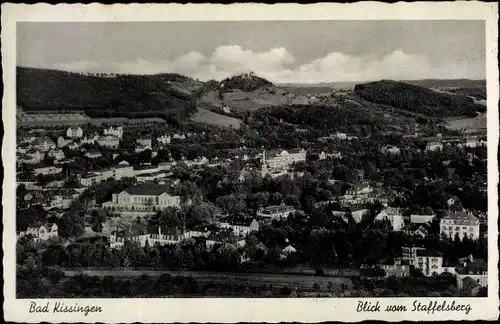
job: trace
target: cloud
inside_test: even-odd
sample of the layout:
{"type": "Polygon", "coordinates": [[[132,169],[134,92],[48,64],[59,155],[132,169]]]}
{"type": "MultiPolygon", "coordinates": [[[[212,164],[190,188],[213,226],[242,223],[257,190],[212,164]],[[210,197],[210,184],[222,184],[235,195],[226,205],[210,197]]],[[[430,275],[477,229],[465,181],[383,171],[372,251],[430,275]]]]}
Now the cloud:
{"type": "Polygon", "coordinates": [[[484,78],[484,67],[479,66],[476,62],[463,62],[444,61],[439,63],[433,62],[425,55],[405,53],[399,50],[394,51],[381,58],[375,58],[369,55],[363,56],[355,56],[337,52],[332,52],[324,56],[303,64],[296,64],[297,58],[284,47],[272,48],[268,51],[256,52],[237,45],[226,45],[217,47],[210,55],[206,56],[201,53],[192,51],[170,60],[160,61],[150,61],[140,58],[136,61],[122,62],[97,62],[91,61],[56,64],[53,68],[71,71],[86,72],[98,72],[136,74],[178,73],[205,81],[211,79],[219,80],[234,75],[251,71],[258,75],[277,83],[307,83],[364,81],[386,79],[408,80],[413,79],[436,78],[443,79],[450,78],[471,78],[475,79],[484,78]]]}

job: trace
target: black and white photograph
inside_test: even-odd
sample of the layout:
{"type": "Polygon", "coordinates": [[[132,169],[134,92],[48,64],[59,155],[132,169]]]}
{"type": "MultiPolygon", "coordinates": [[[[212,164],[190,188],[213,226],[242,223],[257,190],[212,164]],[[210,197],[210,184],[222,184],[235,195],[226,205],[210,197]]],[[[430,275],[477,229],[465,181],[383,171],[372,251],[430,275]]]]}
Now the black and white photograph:
{"type": "Polygon", "coordinates": [[[15,222],[15,298],[30,301],[29,313],[45,313],[46,299],[51,299],[50,312],[94,312],[80,300],[156,298],[174,299],[349,298],[356,312],[372,312],[384,298],[412,298],[407,311],[426,313],[440,311],[470,313],[469,298],[488,299],[490,253],[499,254],[488,238],[498,216],[489,203],[489,159],[496,157],[497,137],[489,136],[488,108],[486,19],[286,20],[221,20],[213,21],[18,21],[15,25],[15,107],[2,107],[15,117],[10,129],[15,133],[15,151],[2,151],[15,161],[15,192],[6,193],[16,198],[9,217],[15,222]]]}

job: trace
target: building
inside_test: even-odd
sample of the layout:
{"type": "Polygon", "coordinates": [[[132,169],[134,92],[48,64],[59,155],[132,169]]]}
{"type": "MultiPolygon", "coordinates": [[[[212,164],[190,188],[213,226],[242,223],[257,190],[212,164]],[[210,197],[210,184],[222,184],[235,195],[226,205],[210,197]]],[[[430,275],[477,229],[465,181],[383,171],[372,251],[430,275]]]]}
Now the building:
{"type": "Polygon", "coordinates": [[[170,144],[171,140],[171,137],[168,135],[163,135],[157,138],[157,142],[163,144],[163,145],[170,144]]]}
{"type": "Polygon", "coordinates": [[[326,153],[323,151],[318,155],[318,159],[320,160],[324,160],[328,158],[342,159],[342,153],[338,152],[330,153],[326,153]]]}
{"type": "Polygon", "coordinates": [[[54,223],[39,223],[39,224],[27,228],[27,230],[19,233],[19,237],[23,237],[28,235],[32,235],[35,241],[39,242],[42,241],[46,241],[50,239],[58,237],[58,226],[54,223]]]}
{"type": "Polygon", "coordinates": [[[441,219],[440,224],[440,234],[445,235],[453,239],[457,235],[462,240],[466,236],[471,239],[476,240],[480,237],[480,224],[479,219],[474,216],[471,212],[461,211],[448,211],[445,216],[441,219]]]}
{"type": "Polygon", "coordinates": [[[414,265],[415,261],[417,257],[417,251],[421,250],[425,250],[426,249],[422,247],[412,246],[403,246],[401,247],[402,255],[402,260],[409,263],[410,265],[414,265]]]}
{"type": "Polygon", "coordinates": [[[474,260],[474,259],[471,255],[463,264],[456,268],[457,287],[460,289],[464,289],[464,284],[469,278],[473,280],[478,284],[483,287],[488,286],[488,271],[487,262],[481,259],[474,260]]]}
{"type": "Polygon", "coordinates": [[[128,177],[132,177],[135,175],[134,170],[132,166],[122,165],[124,166],[117,166],[110,169],[106,169],[98,170],[91,172],[80,178],[80,184],[86,186],[90,186],[93,184],[98,183],[109,178],[117,180],[128,177]]]}
{"type": "Polygon", "coordinates": [[[421,214],[413,214],[411,215],[410,216],[410,223],[415,224],[423,224],[431,222],[435,219],[436,215],[434,214],[425,215],[421,214]]]}
{"type": "Polygon", "coordinates": [[[54,159],[55,160],[61,160],[65,158],[65,156],[64,152],[60,149],[56,149],[49,151],[47,154],[47,156],[54,159]]]}
{"type": "Polygon", "coordinates": [[[180,208],[180,196],[173,196],[168,193],[168,188],[167,186],[150,183],[144,183],[132,186],[117,194],[113,194],[110,202],[103,203],[103,208],[112,209],[119,211],[152,211],[161,210],[169,207],[180,208]]]}
{"type": "Polygon", "coordinates": [[[123,128],[120,126],[115,128],[112,126],[110,126],[110,127],[103,130],[103,134],[105,135],[109,135],[117,137],[120,139],[123,137],[123,128]]]}
{"type": "Polygon", "coordinates": [[[67,129],[66,133],[66,137],[71,138],[81,138],[83,135],[83,131],[81,127],[71,126],[67,129]]]}
{"type": "Polygon", "coordinates": [[[355,184],[350,188],[346,191],[346,196],[359,196],[366,195],[371,193],[375,190],[374,189],[369,183],[365,182],[361,182],[355,184]]]}
{"type": "Polygon", "coordinates": [[[295,208],[291,206],[282,205],[278,205],[276,206],[271,206],[264,208],[260,209],[257,213],[257,217],[267,218],[274,219],[287,218],[291,213],[295,213],[296,212],[295,208]]]}
{"type": "Polygon", "coordinates": [[[380,152],[384,154],[392,154],[397,155],[395,154],[400,154],[400,150],[397,146],[391,145],[386,145],[380,149],[380,152]]]}
{"type": "Polygon", "coordinates": [[[351,210],[351,214],[355,222],[357,223],[361,222],[361,221],[365,216],[369,214],[369,210],[363,207],[352,207],[351,210]]]}
{"type": "Polygon", "coordinates": [[[228,229],[232,230],[235,235],[240,237],[244,237],[248,236],[251,232],[257,232],[259,229],[259,223],[253,218],[233,218],[229,217],[231,218],[225,219],[218,224],[221,229],[228,229]]]}
{"type": "Polygon", "coordinates": [[[56,148],[57,146],[55,142],[47,136],[43,136],[43,137],[38,138],[34,141],[31,143],[31,147],[38,150],[42,152],[47,152],[56,148]]]}
{"type": "Polygon", "coordinates": [[[96,140],[98,144],[99,145],[105,147],[113,148],[117,148],[119,147],[120,139],[119,137],[111,135],[107,135],[103,136],[99,136],[96,140]]]}
{"type": "Polygon", "coordinates": [[[49,166],[45,167],[35,168],[33,170],[33,174],[36,175],[42,174],[43,175],[57,174],[62,172],[62,168],[57,167],[53,166],[49,166]]]}
{"type": "Polygon", "coordinates": [[[443,148],[443,144],[439,142],[428,142],[426,146],[426,151],[433,151],[442,150],[443,148]]]}
{"type": "Polygon", "coordinates": [[[335,138],[340,139],[347,139],[347,134],[345,133],[339,132],[334,132],[336,133],[332,136],[335,138]]]}
{"type": "Polygon", "coordinates": [[[149,226],[145,229],[144,226],[139,226],[139,228],[134,230],[130,229],[118,230],[112,231],[109,240],[111,248],[121,248],[127,241],[136,242],[142,247],[146,246],[146,244],[153,246],[157,244],[162,245],[172,245],[181,242],[184,238],[182,231],[177,228],[171,228],[160,226],[149,226]]]}
{"type": "Polygon", "coordinates": [[[397,259],[386,260],[380,263],[379,267],[384,270],[386,274],[385,277],[395,276],[398,277],[408,277],[410,274],[410,267],[409,263],[399,258],[395,258],[397,259]]]}
{"type": "Polygon", "coordinates": [[[307,151],[303,149],[293,149],[288,151],[283,149],[281,152],[271,152],[267,156],[264,150],[262,161],[269,169],[286,169],[295,163],[302,162],[306,161],[307,151]]]}
{"type": "Polygon", "coordinates": [[[85,155],[87,157],[91,159],[99,158],[102,157],[102,153],[100,151],[96,150],[88,150],[85,155]]]}
{"type": "Polygon", "coordinates": [[[441,253],[436,251],[431,251],[426,249],[416,250],[416,256],[415,260],[413,264],[416,269],[420,269],[425,276],[432,276],[434,273],[439,274],[443,272],[443,258],[441,253]]]}
{"type": "Polygon", "coordinates": [[[140,146],[146,147],[150,149],[151,149],[152,145],[152,139],[148,137],[144,138],[140,138],[136,140],[136,143],[140,146]]]}
{"type": "Polygon", "coordinates": [[[392,227],[393,231],[400,231],[404,226],[404,221],[402,213],[400,208],[388,207],[380,212],[375,218],[376,221],[380,221],[387,220],[389,221],[392,227]]]}
{"type": "Polygon", "coordinates": [[[98,135],[95,135],[91,136],[86,136],[80,139],[80,143],[83,144],[95,144],[99,136],[98,135]]]}

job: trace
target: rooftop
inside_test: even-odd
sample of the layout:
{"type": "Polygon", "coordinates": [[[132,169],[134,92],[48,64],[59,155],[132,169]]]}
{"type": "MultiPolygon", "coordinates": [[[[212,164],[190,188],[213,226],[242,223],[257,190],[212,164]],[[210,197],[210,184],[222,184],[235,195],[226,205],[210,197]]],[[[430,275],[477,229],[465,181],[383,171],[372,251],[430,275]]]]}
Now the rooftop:
{"type": "Polygon", "coordinates": [[[124,190],[126,192],[132,195],[137,195],[158,196],[167,192],[168,187],[167,186],[150,183],[144,183],[140,184],[134,185],[124,190]]]}
{"type": "Polygon", "coordinates": [[[416,253],[417,257],[442,257],[442,253],[438,252],[439,251],[435,251],[424,249],[422,250],[417,250],[416,253]]]}
{"type": "Polygon", "coordinates": [[[451,210],[446,213],[446,215],[441,219],[444,220],[461,220],[474,221],[478,221],[478,219],[470,212],[462,211],[458,210],[451,210]]]}

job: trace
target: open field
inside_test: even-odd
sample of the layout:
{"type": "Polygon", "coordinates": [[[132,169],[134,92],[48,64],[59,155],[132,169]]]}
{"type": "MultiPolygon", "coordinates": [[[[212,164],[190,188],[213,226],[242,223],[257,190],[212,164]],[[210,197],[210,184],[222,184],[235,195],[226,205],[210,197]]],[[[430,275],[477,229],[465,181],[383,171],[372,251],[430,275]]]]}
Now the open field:
{"type": "Polygon", "coordinates": [[[209,110],[202,108],[198,108],[198,112],[190,118],[195,122],[210,124],[226,127],[231,127],[235,129],[239,129],[240,125],[240,120],[236,118],[227,116],[213,112],[209,110]]]}
{"type": "Polygon", "coordinates": [[[273,285],[273,287],[281,287],[286,286],[302,291],[310,291],[314,290],[313,286],[317,283],[322,290],[327,288],[328,285],[339,288],[344,283],[347,287],[351,287],[352,283],[350,279],[345,277],[325,277],[301,275],[261,274],[263,273],[228,273],[216,272],[194,271],[175,271],[149,270],[64,270],[65,275],[70,277],[82,274],[101,277],[109,276],[125,278],[137,277],[145,274],[152,277],[164,274],[169,274],[173,276],[189,276],[193,277],[200,283],[213,283],[217,284],[232,283],[250,286],[256,286],[273,285]]]}
{"type": "Polygon", "coordinates": [[[459,130],[466,129],[472,132],[486,131],[487,125],[487,117],[485,113],[479,116],[474,118],[451,119],[448,119],[444,126],[449,129],[454,130],[459,130]]]}

